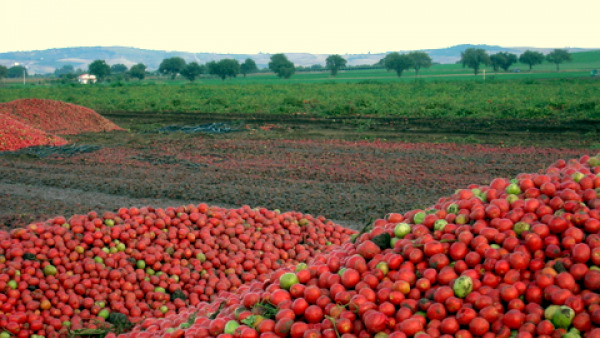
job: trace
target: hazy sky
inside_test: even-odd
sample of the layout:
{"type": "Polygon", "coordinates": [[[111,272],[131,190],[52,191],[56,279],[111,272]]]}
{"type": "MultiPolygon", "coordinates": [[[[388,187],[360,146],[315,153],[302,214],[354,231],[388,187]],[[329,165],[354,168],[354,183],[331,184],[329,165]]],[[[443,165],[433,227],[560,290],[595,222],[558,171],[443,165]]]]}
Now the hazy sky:
{"type": "Polygon", "coordinates": [[[380,0],[358,1],[318,0],[288,1],[284,0],[228,0],[194,1],[172,0],[162,1],[144,0],[0,0],[0,52],[83,46],[119,46],[192,52],[249,53],[307,52],[312,53],[359,53],[441,48],[464,43],[501,45],[507,47],[527,46],[536,47],[571,47],[600,48],[600,0],[576,0],[568,1],[546,0],[509,0],[497,1],[475,0],[380,0]]]}

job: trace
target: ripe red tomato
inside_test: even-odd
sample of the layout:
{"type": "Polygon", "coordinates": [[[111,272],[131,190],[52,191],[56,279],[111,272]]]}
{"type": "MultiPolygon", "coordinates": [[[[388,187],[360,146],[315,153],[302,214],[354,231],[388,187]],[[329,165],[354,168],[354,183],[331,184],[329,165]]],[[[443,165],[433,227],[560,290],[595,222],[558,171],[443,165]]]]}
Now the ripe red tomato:
{"type": "Polygon", "coordinates": [[[503,319],[503,323],[508,327],[512,329],[516,329],[520,328],[523,324],[525,319],[525,315],[520,311],[515,309],[510,309],[512,310],[507,311],[504,316],[503,319]]]}
{"type": "Polygon", "coordinates": [[[490,325],[490,323],[485,319],[481,317],[475,317],[470,321],[469,326],[469,331],[475,335],[478,336],[482,336],[489,331],[490,325]]]}

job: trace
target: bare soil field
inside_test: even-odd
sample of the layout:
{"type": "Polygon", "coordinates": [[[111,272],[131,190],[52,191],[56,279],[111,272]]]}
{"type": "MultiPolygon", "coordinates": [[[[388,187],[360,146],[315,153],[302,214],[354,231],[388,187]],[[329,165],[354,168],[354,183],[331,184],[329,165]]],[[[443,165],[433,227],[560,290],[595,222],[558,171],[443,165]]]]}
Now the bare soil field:
{"type": "Polygon", "coordinates": [[[522,172],[535,172],[562,158],[572,158],[597,152],[599,123],[595,121],[554,122],[550,121],[407,119],[362,118],[326,119],[303,115],[262,115],[248,116],[177,113],[112,113],[103,115],[128,131],[64,136],[71,144],[91,146],[84,152],[41,152],[24,151],[0,154],[0,226],[12,228],[57,215],[83,214],[92,211],[113,211],[122,206],[150,206],[161,207],[205,203],[232,208],[246,205],[321,215],[353,228],[358,228],[371,217],[380,217],[390,212],[403,212],[417,208],[427,208],[440,198],[472,183],[483,184],[496,177],[511,177],[522,172]],[[162,127],[172,125],[198,126],[214,122],[224,123],[236,131],[218,134],[171,132],[155,132],[162,127]]]}

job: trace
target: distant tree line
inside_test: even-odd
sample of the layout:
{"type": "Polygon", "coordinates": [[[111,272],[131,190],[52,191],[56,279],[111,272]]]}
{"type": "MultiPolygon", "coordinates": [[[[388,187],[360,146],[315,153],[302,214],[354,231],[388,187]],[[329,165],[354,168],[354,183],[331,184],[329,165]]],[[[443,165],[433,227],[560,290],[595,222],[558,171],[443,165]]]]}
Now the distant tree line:
{"type": "Polygon", "coordinates": [[[559,65],[565,62],[572,62],[571,54],[566,49],[555,49],[545,56],[541,52],[527,50],[518,57],[514,54],[505,52],[500,52],[489,56],[486,51],[482,49],[470,48],[461,53],[461,58],[459,62],[465,67],[472,68],[475,74],[478,74],[481,65],[491,65],[496,73],[500,68],[507,72],[511,65],[515,64],[517,60],[521,63],[529,66],[530,72],[534,65],[539,65],[545,60],[556,65],[556,70],[559,71],[559,65]]]}
{"type": "MultiPolygon", "coordinates": [[[[204,74],[212,75],[222,79],[233,78],[240,74],[244,76],[261,71],[271,71],[281,78],[287,79],[297,72],[316,71],[323,71],[328,70],[334,78],[341,70],[376,69],[384,68],[390,71],[394,71],[400,77],[405,70],[414,69],[416,76],[421,69],[432,67],[433,63],[429,55],[421,51],[414,51],[407,53],[392,52],[388,54],[378,62],[372,65],[347,66],[347,60],[339,54],[334,54],[327,57],[324,65],[317,64],[310,66],[296,66],[283,54],[275,54],[271,56],[267,69],[259,70],[254,60],[249,57],[242,63],[235,59],[222,59],[218,61],[211,61],[203,65],[196,62],[187,63],[182,57],[165,58],[160,64],[156,74],[167,76],[174,80],[179,75],[192,82],[204,74]]],[[[511,66],[518,62],[529,66],[529,70],[545,61],[556,65],[556,70],[559,71],[560,64],[572,61],[571,53],[564,49],[555,49],[546,55],[536,51],[527,50],[519,56],[506,52],[500,52],[489,55],[484,49],[470,48],[461,53],[460,63],[465,67],[472,68],[474,74],[478,74],[482,66],[491,66],[496,73],[501,70],[508,72],[511,66]]],[[[96,76],[99,81],[103,81],[109,78],[119,80],[137,79],[142,81],[148,73],[146,65],[139,63],[128,68],[125,64],[114,64],[109,66],[104,60],[95,60],[88,67],[87,71],[96,76]]],[[[9,68],[0,65],[0,78],[18,78],[27,75],[27,69],[20,64],[9,68]]],[[[72,80],[85,71],[75,68],[71,65],[65,65],[55,70],[54,75],[65,80],[72,80]]]]}

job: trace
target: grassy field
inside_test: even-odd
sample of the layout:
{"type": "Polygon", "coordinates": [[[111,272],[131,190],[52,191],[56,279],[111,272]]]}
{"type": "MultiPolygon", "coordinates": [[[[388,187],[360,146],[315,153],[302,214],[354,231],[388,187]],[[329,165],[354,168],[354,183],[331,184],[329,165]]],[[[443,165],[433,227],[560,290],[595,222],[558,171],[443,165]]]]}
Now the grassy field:
{"type": "Polygon", "coordinates": [[[526,65],[517,64],[512,68],[519,68],[522,72],[496,73],[487,68],[484,81],[483,74],[473,75],[472,70],[457,64],[435,65],[428,69],[422,69],[418,77],[410,70],[399,79],[395,73],[379,69],[342,71],[333,79],[328,72],[300,72],[285,81],[268,72],[226,80],[203,78],[193,83],[179,79],[172,81],[165,78],[148,79],[143,81],[113,82],[94,85],[62,84],[39,83],[26,85],[6,84],[0,87],[0,102],[23,98],[42,98],[59,100],[83,105],[104,113],[111,112],[172,112],[241,114],[247,116],[255,114],[298,114],[324,117],[357,116],[433,118],[483,118],[502,119],[513,118],[524,119],[585,120],[600,118],[600,78],[590,78],[590,70],[600,68],[600,51],[573,53],[573,62],[562,64],[560,73],[555,71],[555,65],[547,63],[535,66],[531,73],[526,65]]]}
{"type": "Polygon", "coordinates": [[[233,113],[248,116],[255,114],[300,114],[327,117],[375,116],[382,117],[473,118],[491,118],[548,119],[563,120],[600,118],[600,80],[587,78],[582,79],[520,80],[504,80],[491,79],[485,82],[445,81],[388,82],[368,81],[356,83],[344,83],[326,82],[317,84],[305,83],[281,83],[275,84],[261,83],[247,84],[232,82],[227,85],[208,84],[165,85],[145,83],[123,85],[79,86],[41,86],[7,87],[0,90],[0,102],[23,98],[42,98],[58,100],[79,104],[103,112],[127,111],[132,112],[170,112],[233,113]]]}

